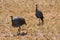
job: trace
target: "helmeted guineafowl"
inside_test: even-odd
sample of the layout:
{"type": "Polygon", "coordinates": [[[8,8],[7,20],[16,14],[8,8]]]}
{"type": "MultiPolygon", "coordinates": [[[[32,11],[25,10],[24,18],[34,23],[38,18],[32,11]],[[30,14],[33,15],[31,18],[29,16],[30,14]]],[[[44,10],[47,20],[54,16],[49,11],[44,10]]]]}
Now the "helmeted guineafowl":
{"type": "Polygon", "coordinates": [[[35,14],[36,16],[39,20],[39,26],[40,24],[40,18],[42,22],[43,25],[44,21],[43,18],[44,18],[43,14],[40,10],[39,12],[38,5],[36,3],[36,13],[35,14]]]}
{"type": "Polygon", "coordinates": [[[24,25],[23,24],[27,25],[25,19],[23,18],[18,18],[20,17],[14,18],[12,17],[14,16],[9,16],[11,17],[12,25],[12,26],[17,27],[18,27],[18,31],[19,33],[17,34],[20,34],[20,28],[21,30],[20,26],[24,25]]]}

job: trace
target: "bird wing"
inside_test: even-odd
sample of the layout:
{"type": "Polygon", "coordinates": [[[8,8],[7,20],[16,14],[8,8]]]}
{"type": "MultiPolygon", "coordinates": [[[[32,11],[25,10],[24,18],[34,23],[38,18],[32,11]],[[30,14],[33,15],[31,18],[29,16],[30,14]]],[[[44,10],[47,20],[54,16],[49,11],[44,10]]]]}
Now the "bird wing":
{"type": "Polygon", "coordinates": [[[13,20],[15,24],[19,26],[22,25],[23,22],[23,18],[16,18],[13,20]]]}
{"type": "Polygon", "coordinates": [[[36,15],[38,18],[43,17],[43,15],[41,11],[37,11],[36,14],[36,15]]]}

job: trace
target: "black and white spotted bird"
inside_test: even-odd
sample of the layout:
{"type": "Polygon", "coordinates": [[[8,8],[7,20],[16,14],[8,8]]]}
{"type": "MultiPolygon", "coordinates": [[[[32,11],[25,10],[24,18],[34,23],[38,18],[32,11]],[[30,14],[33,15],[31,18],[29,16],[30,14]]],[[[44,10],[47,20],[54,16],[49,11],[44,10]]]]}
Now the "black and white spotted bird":
{"type": "Polygon", "coordinates": [[[43,25],[44,23],[43,17],[44,18],[43,14],[38,8],[38,4],[36,4],[36,11],[35,9],[36,13],[35,14],[36,16],[39,20],[39,26],[40,24],[40,18],[42,22],[43,25]]]}
{"type": "Polygon", "coordinates": [[[20,34],[20,29],[22,28],[20,28],[23,24],[27,25],[24,18],[18,18],[20,17],[13,18],[13,16],[9,16],[11,17],[12,26],[14,27],[18,27],[18,34],[20,34]]]}

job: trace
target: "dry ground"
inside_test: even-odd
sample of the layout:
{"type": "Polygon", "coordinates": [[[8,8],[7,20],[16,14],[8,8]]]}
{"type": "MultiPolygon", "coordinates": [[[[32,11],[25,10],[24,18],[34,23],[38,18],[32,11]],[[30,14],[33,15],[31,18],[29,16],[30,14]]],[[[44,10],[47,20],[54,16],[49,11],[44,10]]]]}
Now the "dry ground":
{"type": "Polygon", "coordinates": [[[0,40],[60,40],[60,0],[0,0],[0,40]],[[27,35],[23,36],[14,36],[12,35],[17,33],[17,29],[19,28],[16,28],[12,27],[11,22],[11,18],[10,17],[11,15],[15,17],[15,16],[22,17],[26,19],[27,25],[25,25],[21,26],[21,32],[24,31],[28,32],[27,33],[27,35]],[[42,26],[43,25],[37,26],[38,22],[38,20],[35,16],[35,7],[36,3],[37,3],[39,7],[39,11],[40,9],[43,13],[44,17],[44,25],[42,26]]]}

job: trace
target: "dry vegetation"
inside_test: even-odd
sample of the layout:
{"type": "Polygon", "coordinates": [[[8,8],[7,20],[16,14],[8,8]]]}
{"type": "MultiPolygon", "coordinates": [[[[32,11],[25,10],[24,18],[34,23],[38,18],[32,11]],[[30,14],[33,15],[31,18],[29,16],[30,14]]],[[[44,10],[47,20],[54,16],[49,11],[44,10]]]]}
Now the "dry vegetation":
{"type": "Polygon", "coordinates": [[[60,40],[60,0],[0,0],[0,40],[60,40]],[[13,28],[11,24],[11,20],[10,17],[12,14],[15,18],[15,16],[22,17],[26,19],[27,25],[23,25],[21,28],[21,31],[27,31],[28,32],[27,35],[23,36],[14,36],[12,35],[17,33],[17,29],[19,28],[13,28]],[[43,25],[37,26],[38,22],[38,20],[35,16],[35,7],[36,3],[38,3],[39,9],[40,10],[43,12],[44,16],[44,20],[45,22],[43,23],[46,23],[42,26],[43,25]]]}

